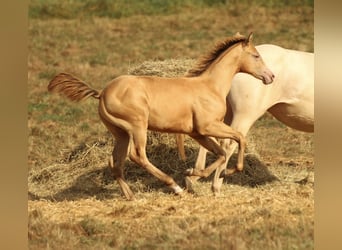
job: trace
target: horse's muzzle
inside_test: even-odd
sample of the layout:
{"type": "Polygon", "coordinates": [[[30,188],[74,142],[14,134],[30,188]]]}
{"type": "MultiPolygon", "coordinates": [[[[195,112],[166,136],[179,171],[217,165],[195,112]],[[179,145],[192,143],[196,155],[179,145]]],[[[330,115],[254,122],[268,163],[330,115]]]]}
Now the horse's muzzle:
{"type": "Polygon", "coordinates": [[[273,81],[275,77],[273,73],[270,71],[266,72],[265,71],[263,75],[262,76],[262,82],[265,84],[271,84],[273,81]]]}

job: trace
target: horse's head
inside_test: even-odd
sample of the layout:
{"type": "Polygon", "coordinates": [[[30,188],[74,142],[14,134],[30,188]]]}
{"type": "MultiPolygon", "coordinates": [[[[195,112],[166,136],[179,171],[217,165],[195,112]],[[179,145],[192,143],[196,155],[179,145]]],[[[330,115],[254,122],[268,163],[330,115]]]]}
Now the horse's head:
{"type": "MultiPolygon", "coordinates": [[[[250,33],[248,37],[242,44],[243,51],[241,57],[241,61],[240,72],[248,73],[261,80],[264,84],[268,84],[272,83],[274,78],[274,74],[272,72],[265,64],[261,56],[254,46],[252,42],[253,33],[250,33]]],[[[241,36],[238,32],[235,36],[241,36]]]]}

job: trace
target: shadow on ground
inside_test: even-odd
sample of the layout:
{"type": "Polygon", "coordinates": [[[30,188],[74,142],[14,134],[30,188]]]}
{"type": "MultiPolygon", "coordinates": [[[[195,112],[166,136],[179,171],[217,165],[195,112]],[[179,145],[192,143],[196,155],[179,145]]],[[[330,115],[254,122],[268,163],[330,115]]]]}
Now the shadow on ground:
{"type": "MultiPolygon", "coordinates": [[[[101,166],[89,166],[87,170],[80,173],[68,187],[62,185],[58,186],[58,191],[50,195],[40,196],[31,192],[28,193],[29,200],[45,199],[54,201],[75,200],[90,198],[95,198],[100,200],[111,199],[121,197],[121,192],[118,185],[114,179],[111,169],[106,165],[101,164],[101,166]]],[[[179,160],[178,153],[176,149],[165,144],[159,144],[148,148],[148,156],[151,162],[168,175],[172,176],[179,185],[184,187],[184,171],[189,168],[194,166],[197,155],[197,151],[190,148],[185,149],[189,160],[183,162],[179,160]]],[[[246,154],[244,161],[244,170],[225,178],[224,183],[234,184],[236,185],[254,187],[278,180],[258,158],[258,157],[252,154],[246,154]]],[[[143,169],[131,161],[127,160],[125,164],[125,176],[128,183],[134,193],[139,192],[161,191],[167,193],[171,192],[163,183],[143,169]]],[[[66,173],[59,170],[50,172],[48,176],[42,171],[35,174],[34,178],[30,179],[42,183],[37,183],[42,189],[49,188],[49,182],[54,181],[53,175],[66,173]]],[[[75,167],[71,166],[70,171],[73,171],[70,176],[78,175],[80,169],[79,164],[75,164],[75,167]]],[[[233,167],[236,162],[236,155],[233,155],[228,165],[233,167]]],[[[215,160],[215,156],[208,154],[207,166],[211,162],[215,160]]],[[[209,177],[201,180],[203,182],[211,182],[213,175],[209,177]]],[[[70,178],[68,172],[63,178],[70,178]]]]}

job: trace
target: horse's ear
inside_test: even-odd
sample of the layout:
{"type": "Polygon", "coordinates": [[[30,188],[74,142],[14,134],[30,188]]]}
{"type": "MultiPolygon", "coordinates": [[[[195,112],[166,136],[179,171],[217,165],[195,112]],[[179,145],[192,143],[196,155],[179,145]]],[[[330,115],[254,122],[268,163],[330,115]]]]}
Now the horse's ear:
{"type": "Polygon", "coordinates": [[[253,37],[253,32],[250,32],[250,33],[247,39],[248,42],[252,41],[253,37]]]}
{"type": "Polygon", "coordinates": [[[250,33],[247,38],[243,44],[245,46],[246,46],[252,41],[253,37],[253,32],[250,32],[250,33]]]}

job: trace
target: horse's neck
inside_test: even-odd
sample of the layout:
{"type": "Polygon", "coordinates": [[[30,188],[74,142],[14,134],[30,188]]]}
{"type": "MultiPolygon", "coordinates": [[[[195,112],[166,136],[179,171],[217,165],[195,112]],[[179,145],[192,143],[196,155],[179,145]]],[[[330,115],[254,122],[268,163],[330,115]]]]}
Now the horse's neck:
{"type": "Polygon", "coordinates": [[[214,61],[210,66],[201,76],[206,79],[209,83],[207,84],[214,90],[219,93],[225,98],[228,94],[231,87],[231,83],[234,76],[239,70],[240,65],[239,64],[239,58],[240,54],[237,48],[234,50],[229,50],[221,56],[214,61]]]}

